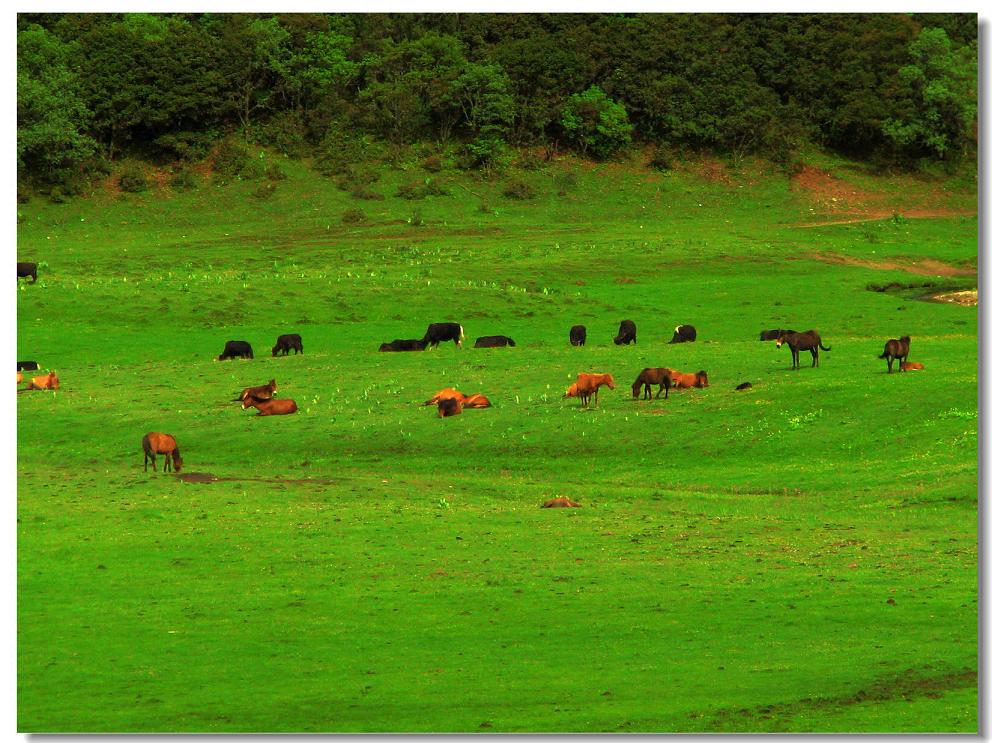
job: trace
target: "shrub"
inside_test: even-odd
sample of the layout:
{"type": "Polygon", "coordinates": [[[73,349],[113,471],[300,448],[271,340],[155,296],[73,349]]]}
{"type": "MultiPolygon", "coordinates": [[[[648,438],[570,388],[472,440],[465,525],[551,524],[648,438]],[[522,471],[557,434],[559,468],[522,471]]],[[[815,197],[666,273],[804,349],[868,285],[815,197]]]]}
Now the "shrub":
{"type": "Polygon", "coordinates": [[[400,185],[397,190],[396,195],[402,198],[410,200],[420,200],[430,196],[444,196],[450,193],[437,179],[427,178],[422,181],[415,181],[400,185]]]}
{"type": "Polygon", "coordinates": [[[306,125],[300,113],[295,111],[287,111],[275,115],[263,126],[258,129],[258,137],[260,142],[284,155],[296,159],[304,157],[311,152],[312,148],[307,141],[306,134],[306,125]]]}
{"type": "Polygon", "coordinates": [[[649,167],[661,171],[667,171],[671,170],[674,164],[679,159],[678,155],[672,146],[667,143],[661,143],[656,146],[649,162],[649,167]]]}
{"type": "Polygon", "coordinates": [[[353,208],[349,208],[342,213],[341,222],[344,224],[359,224],[367,222],[368,218],[366,214],[361,209],[353,208]]]}
{"type": "Polygon", "coordinates": [[[248,180],[260,177],[264,172],[264,167],[252,157],[246,149],[238,143],[228,140],[220,145],[214,159],[214,169],[224,183],[233,180],[248,180]]]}
{"type": "Polygon", "coordinates": [[[441,158],[437,154],[426,157],[422,162],[422,167],[429,172],[436,173],[442,171],[443,165],[441,158]]]}
{"type": "Polygon", "coordinates": [[[288,177],[280,164],[273,162],[267,167],[265,174],[268,180],[273,181],[279,181],[284,180],[288,177]]]}
{"type": "Polygon", "coordinates": [[[503,190],[503,195],[509,198],[520,200],[524,200],[533,199],[536,195],[536,190],[529,184],[519,179],[515,179],[506,184],[503,190]]]}
{"type": "Polygon", "coordinates": [[[252,193],[252,196],[261,200],[266,200],[272,197],[277,189],[277,184],[270,182],[264,182],[257,187],[252,193]]]}
{"type": "Polygon", "coordinates": [[[425,224],[422,214],[421,210],[416,209],[411,216],[407,221],[411,225],[420,227],[425,224]]]}
{"type": "Polygon", "coordinates": [[[179,169],[173,176],[170,182],[171,187],[177,191],[187,191],[194,190],[198,185],[197,179],[193,171],[185,169],[179,169]]]}
{"type": "Polygon", "coordinates": [[[365,200],[384,200],[385,196],[380,193],[374,191],[362,184],[355,184],[349,191],[349,193],[353,198],[365,200]]]}
{"type": "Polygon", "coordinates": [[[124,170],[119,177],[118,184],[121,190],[130,193],[134,193],[146,191],[148,187],[148,181],[144,174],[139,170],[132,167],[124,170]]]}
{"type": "Polygon", "coordinates": [[[543,164],[543,159],[537,153],[529,149],[522,152],[514,164],[519,168],[532,171],[541,168],[543,164]]]}
{"type": "Polygon", "coordinates": [[[155,154],[171,159],[177,159],[188,162],[200,161],[206,158],[212,144],[216,139],[216,132],[208,130],[203,132],[194,132],[190,131],[165,134],[154,139],[152,143],[155,154]]]}
{"type": "Polygon", "coordinates": [[[380,179],[380,174],[372,168],[349,164],[345,166],[342,171],[335,180],[338,188],[344,191],[351,191],[358,187],[366,187],[380,179]]]}
{"type": "Polygon", "coordinates": [[[563,195],[567,192],[572,190],[577,186],[578,180],[576,172],[569,170],[555,172],[551,178],[560,195],[563,195]]]}

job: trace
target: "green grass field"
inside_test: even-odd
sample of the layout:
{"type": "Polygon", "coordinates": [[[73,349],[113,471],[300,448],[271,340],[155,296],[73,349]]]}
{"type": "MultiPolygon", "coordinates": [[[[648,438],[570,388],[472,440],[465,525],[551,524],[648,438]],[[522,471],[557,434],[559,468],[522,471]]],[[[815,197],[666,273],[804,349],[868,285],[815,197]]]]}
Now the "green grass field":
{"type": "Polygon", "coordinates": [[[23,732],[394,731],[398,732],[977,731],[977,308],[920,300],[928,292],[976,287],[977,223],[974,186],[941,191],[939,217],[913,218],[911,206],[941,184],[872,176],[833,161],[835,178],[857,184],[884,218],[840,224],[859,215],[756,166],[723,179],[568,161],[520,174],[538,193],[528,202],[502,197],[502,183],[442,172],[449,194],[413,202],[394,197],[397,185],[429,176],[415,169],[383,172],[380,201],[356,201],[294,162],[270,199],[255,199],[256,182],[127,196],[107,191],[57,206],[37,199],[20,206],[18,259],[41,261],[37,285],[19,285],[17,354],[59,372],[62,390],[18,394],[18,729],[23,732]],[[711,386],[652,401],[633,400],[629,386],[645,365],[708,371],[711,386]],[[761,329],[819,329],[827,346],[818,369],[792,370],[789,350],[756,340],[761,329]],[[430,321],[462,322],[469,342],[426,353],[377,354],[380,342],[420,336],[430,321]],[[154,429],[176,435],[190,480],[142,469],[141,437],[154,429]],[[300,414],[259,420],[232,400],[242,388],[274,378],[300,414]],[[419,404],[447,385],[488,395],[495,406],[446,419],[419,404]],[[588,411],[561,395],[579,371],[611,372],[619,384],[588,411]],[[888,375],[880,355],[885,339],[908,334],[924,372],[888,375]],[[306,354],[272,359],[269,348],[285,331],[302,334],[306,354]],[[214,361],[229,338],[253,343],[252,361],[214,361]],[[611,341],[624,317],[637,322],[638,344],[619,348],[611,341]],[[516,349],[472,349],[475,336],[513,336],[516,349]],[[668,345],[675,324],[696,325],[696,344],[668,345]],[[558,494],[578,500],[582,509],[539,509],[558,494]],[[588,346],[571,348],[567,330],[587,324],[588,346]],[[365,224],[342,225],[343,210],[358,207],[369,217],[365,224]]]}

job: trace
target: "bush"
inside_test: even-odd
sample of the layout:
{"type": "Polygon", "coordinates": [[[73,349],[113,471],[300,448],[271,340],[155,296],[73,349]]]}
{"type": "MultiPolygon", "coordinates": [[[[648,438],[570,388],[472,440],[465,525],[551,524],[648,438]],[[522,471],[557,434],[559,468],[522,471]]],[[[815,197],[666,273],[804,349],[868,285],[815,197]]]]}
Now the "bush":
{"type": "Polygon", "coordinates": [[[153,140],[152,144],[155,154],[171,159],[176,159],[188,162],[193,162],[205,159],[209,153],[210,147],[217,137],[215,132],[209,130],[202,132],[176,132],[162,135],[153,140]]]}
{"type": "Polygon", "coordinates": [[[368,217],[361,209],[353,208],[349,208],[342,213],[341,222],[344,224],[361,224],[368,221],[368,217]]]}
{"type": "Polygon", "coordinates": [[[194,173],[190,170],[185,169],[181,169],[175,173],[170,181],[170,186],[177,191],[191,191],[198,187],[198,181],[194,173]]]}
{"type": "Polygon", "coordinates": [[[246,149],[238,143],[228,140],[220,145],[214,159],[214,170],[220,177],[222,182],[228,182],[232,180],[250,180],[260,177],[264,172],[264,167],[252,157],[246,149]]]}
{"type": "Polygon", "coordinates": [[[350,164],[345,166],[342,171],[335,180],[338,188],[344,191],[351,191],[358,187],[366,187],[373,183],[377,182],[381,177],[379,173],[371,168],[350,164]]]}
{"type": "Polygon", "coordinates": [[[121,190],[130,193],[134,193],[146,191],[148,187],[148,181],[144,174],[139,170],[135,168],[128,168],[121,173],[118,180],[118,184],[121,190]]]}
{"type": "Polygon", "coordinates": [[[277,189],[277,184],[270,182],[264,182],[257,187],[252,193],[252,196],[261,200],[266,200],[272,197],[277,189]]]}
{"type": "Polygon", "coordinates": [[[396,195],[402,198],[410,200],[420,200],[430,196],[444,196],[450,193],[442,184],[435,179],[427,178],[422,181],[415,181],[400,185],[397,190],[396,195]]]}
{"type": "Polygon", "coordinates": [[[420,209],[416,209],[411,216],[407,221],[410,224],[417,227],[424,226],[425,223],[420,209]]]}
{"type": "Polygon", "coordinates": [[[280,164],[274,162],[269,165],[265,173],[266,177],[271,181],[279,181],[284,180],[288,177],[280,164]]]}
{"type": "Polygon", "coordinates": [[[529,149],[522,152],[514,164],[519,168],[532,171],[541,168],[543,164],[543,159],[537,153],[529,149]]]}
{"type": "Polygon", "coordinates": [[[362,184],[357,184],[350,189],[349,193],[353,198],[365,200],[384,200],[385,196],[380,193],[374,191],[362,184]]]}
{"type": "Polygon", "coordinates": [[[675,163],[679,160],[678,154],[672,146],[667,143],[661,143],[656,146],[649,162],[649,167],[661,171],[670,171],[675,163]]]}
{"type": "Polygon", "coordinates": [[[327,132],[317,149],[314,160],[314,169],[323,175],[330,177],[345,173],[349,167],[357,163],[366,162],[376,158],[379,154],[379,149],[369,137],[357,138],[344,131],[342,126],[338,125],[327,132]]]}
{"type": "Polygon", "coordinates": [[[306,125],[300,113],[292,110],[274,115],[270,121],[258,129],[258,138],[261,143],[272,148],[282,154],[295,159],[299,159],[309,154],[312,149],[306,138],[306,125]]]}
{"type": "Polygon", "coordinates": [[[552,181],[557,189],[560,196],[567,192],[572,190],[577,186],[578,180],[576,173],[570,170],[555,172],[552,177],[552,181]]]}
{"type": "Polygon", "coordinates": [[[441,171],[443,167],[443,163],[439,155],[431,155],[422,160],[422,167],[429,172],[436,173],[441,171]]]}
{"type": "Polygon", "coordinates": [[[509,198],[520,200],[526,200],[533,199],[536,195],[535,189],[527,183],[519,179],[515,179],[507,184],[504,188],[503,195],[509,198]]]}

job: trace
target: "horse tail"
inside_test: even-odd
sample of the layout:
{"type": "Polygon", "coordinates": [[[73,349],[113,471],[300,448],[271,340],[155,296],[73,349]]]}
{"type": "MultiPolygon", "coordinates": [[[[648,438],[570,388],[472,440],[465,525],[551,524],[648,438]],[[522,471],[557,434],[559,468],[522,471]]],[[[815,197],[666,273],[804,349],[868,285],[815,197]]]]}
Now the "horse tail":
{"type": "Polygon", "coordinates": [[[887,350],[877,358],[881,359],[886,359],[888,356],[888,352],[887,350]]]}
{"type": "Polygon", "coordinates": [[[824,346],[821,338],[818,342],[819,348],[825,351],[830,351],[831,349],[827,347],[824,346]]]}

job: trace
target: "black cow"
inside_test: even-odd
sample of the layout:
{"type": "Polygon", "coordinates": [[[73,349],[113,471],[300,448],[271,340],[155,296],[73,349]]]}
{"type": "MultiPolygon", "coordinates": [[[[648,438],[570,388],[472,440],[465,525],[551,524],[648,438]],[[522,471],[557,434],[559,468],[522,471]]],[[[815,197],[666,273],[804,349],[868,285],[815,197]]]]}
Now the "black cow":
{"type": "Polygon", "coordinates": [[[571,327],[569,335],[571,345],[576,346],[584,346],[586,342],[586,327],[583,325],[576,325],[571,327]]]}
{"type": "Polygon", "coordinates": [[[379,352],[423,351],[426,347],[426,343],[420,339],[395,339],[389,343],[382,343],[379,348],[379,352]]]}
{"type": "Polygon", "coordinates": [[[251,345],[247,342],[243,341],[228,341],[225,345],[223,353],[217,358],[220,360],[239,358],[253,359],[253,353],[251,345]]]}
{"type": "Polygon", "coordinates": [[[504,347],[508,346],[515,347],[515,343],[512,338],[502,335],[496,335],[494,336],[485,336],[477,338],[477,339],[474,345],[475,348],[487,348],[504,347]]]}
{"type": "Polygon", "coordinates": [[[272,349],[272,354],[275,358],[281,351],[284,355],[288,355],[291,348],[295,353],[303,353],[302,340],[300,334],[284,334],[277,337],[276,345],[272,349]]]}
{"type": "Polygon", "coordinates": [[[22,278],[31,277],[33,283],[37,281],[37,263],[31,262],[17,262],[17,275],[18,279],[22,278]]]}
{"type": "Polygon", "coordinates": [[[38,370],[39,366],[38,362],[34,361],[17,361],[17,371],[27,371],[38,370]]]}
{"type": "Polygon", "coordinates": [[[777,340],[782,334],[789,333],[794,333],[797,331],[791,330],[776,329],[772,330],[767,330],[760,333],[759,341],[777,340]]]}
{"type": "Polygon", "coordinates": [[[437,346],[441,342],[450,340],[455,341],[456,345],[460,348],[465,336],[463,328],[459,323],[431,323],[428,328],[422,340],[426,345],[428,350],[437,346]]]}
{"type": "Polygon", "coordinates": [[[697,333],[695,327],[691,325],[680,325],[675,328],[673,337],[668,344],[687,342],[695,342],[697,333]]]}
{"type": "Polygon", "coordinates": [[[627,345],[632,342],[636,344],[636,326],[634,322],[630,320],[622,320],[620,324],[618,334],[614,339],[615,345],[627,345]]]}

